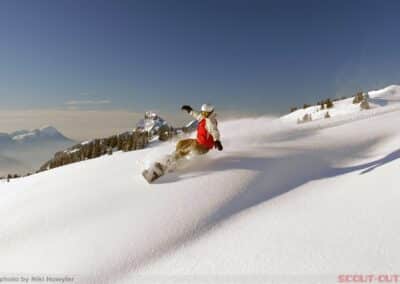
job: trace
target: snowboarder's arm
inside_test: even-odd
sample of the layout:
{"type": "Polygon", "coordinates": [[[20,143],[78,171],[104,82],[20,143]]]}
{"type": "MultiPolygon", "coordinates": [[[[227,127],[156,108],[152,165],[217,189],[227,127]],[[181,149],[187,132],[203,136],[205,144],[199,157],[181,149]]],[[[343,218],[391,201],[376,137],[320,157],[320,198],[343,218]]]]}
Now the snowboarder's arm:
{"type": "Polygon", "coordinates": [[[195,110],[190,110],[192,111],[188,113],[192,116],[197,120],[201,120],[202,118],[202,117],[201,113],[195,110]]]}
{"type": "Polygon", "coordinates": [[[218,151],[222,151],[223,149],[223,147],[220,141],[218,140],[214,142],[214,147],[218,149],[218,151]]]}
{"type": "Polygon", "coordinates": [[[180,108],[184,111],[185,111],[192,116],[197,120],[201,120],[202,118],[202,117],[201,113],[195,110],[193,110],[191,106],[187,105],[184,105],[180,108]]]}
{"type": "Polygon", "coordinates": [[[206,122],[206,126],[207,130],[213,137],[214,141],[219,141],[220,139],[220,135],[217,124],[217,120],[215,119],[207,119],[206,122]]]}

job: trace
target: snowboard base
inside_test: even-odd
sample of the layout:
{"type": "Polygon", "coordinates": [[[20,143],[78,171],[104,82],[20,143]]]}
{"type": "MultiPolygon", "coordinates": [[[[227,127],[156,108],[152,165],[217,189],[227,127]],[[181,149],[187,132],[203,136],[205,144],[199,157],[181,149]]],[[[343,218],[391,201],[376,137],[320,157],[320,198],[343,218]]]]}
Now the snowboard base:
{"type": "Polygon", "coordinates": [[[183,163],[183,165],[185,160],[190,158],[190,156],[185,157],[185,159],[176,160],[178,159],[176,159],[174,154],[170,155],[167,155],[151,165],[150,168],[146,169],[142,172],[142,176],[145,178],[148,183],[152,183],[161,177],[168,173],[174,172],[174,171],[180,167],[177,166],[182,166],[182,162],[183,163]]]}
{"type": "Polygon", "coordinates": [[[142,176],[145,178],[148,183],[152,183],[153,182],[164,175],[165,173],[165,168],[161,163],[157,162],[149,169],[147,169],[142,172],[142,176]]]}

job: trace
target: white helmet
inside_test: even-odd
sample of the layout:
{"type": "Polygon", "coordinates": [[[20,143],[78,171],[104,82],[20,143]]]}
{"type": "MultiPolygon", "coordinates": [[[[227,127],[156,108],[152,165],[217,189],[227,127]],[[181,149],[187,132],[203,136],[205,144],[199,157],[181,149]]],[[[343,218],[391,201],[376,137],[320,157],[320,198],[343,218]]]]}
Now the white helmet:
{"type": "Polygon", "coordinates": [[[201,107],[201,111],[204,112],[210,112],[210,113],[214,111],[214,106],[210,104],[203,104],[201,107]]]}

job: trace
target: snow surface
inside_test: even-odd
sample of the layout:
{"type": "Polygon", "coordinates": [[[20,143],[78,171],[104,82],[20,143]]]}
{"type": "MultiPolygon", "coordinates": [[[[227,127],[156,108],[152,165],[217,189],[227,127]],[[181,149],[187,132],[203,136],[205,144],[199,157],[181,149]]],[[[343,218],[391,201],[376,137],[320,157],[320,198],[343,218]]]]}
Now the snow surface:
{"type": "Polygon", "coordinates": [[[147,149],[126,153],[118,152],[112,155],[69,165],[0,185],[0,273],[10,273],[76,275],[76,283],[336,283],[339,274],[354,273],[376,274],[381,273],[397,274],[400,270],[400,216],[399,212],[400,196],[399,186],[400,153],[399,138],[400,108],[396,99],[388,100],[399,95],[389,90],[377,92],[388,103],[375,109],[298,125],[291,123],[287,118],[277,119],[265,117],[235,120],[221,123],[224,152],[213,151],[205,156],[195,158],[179,171],[168,175],[149,186],[139,174],[148,163],[172,151],[174,143],[154,143],[147,149]]]}

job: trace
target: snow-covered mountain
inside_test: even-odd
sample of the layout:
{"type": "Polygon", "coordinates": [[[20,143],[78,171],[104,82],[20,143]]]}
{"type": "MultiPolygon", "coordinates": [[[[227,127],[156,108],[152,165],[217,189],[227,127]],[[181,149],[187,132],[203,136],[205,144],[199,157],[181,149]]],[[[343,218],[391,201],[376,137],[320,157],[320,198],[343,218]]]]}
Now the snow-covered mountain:
{"type": "Polygon", "coordinates": [[[38,129],[30,130],[20,130],[10,133],[0,133],[0,145],[11,145],[17,143],[28,143],[43,142],[59,140],[60,141],[72,141],[66,137],[62,134],[55,128],[51,126],[47,126],[38,129]]]}
{"type": "Polygon", "coordinates": [[[15,132],[11,134],[12,140],[21,143],[29,143],[36,142],[60,140],[61,141],[70,141],[70,139],[69,139],[62,134],[55,128],[51,126],[48,126],[37,129],[31,130],[32,131],[23,130],[15,132]]]}
{"type": "Polygon", "coordinates": [[[156,143],[145,149],[127,153],[119,152],[112,155],[77,163],[6,183],[0,183],[0,271],[11,274],[22,270],[26,274],[74,275],[77,283],[337,283],[339,275],[348,273],[367,274],[393,274],[400,268],[399,185],[400,150],[399,143],[400,104],[386,96],[387,103],[376,108],[298,125],[293,120],[266,118],[232,120],[220,124],[224,152],[214,151],[188,162],[177,172],[168,174],[149,186],[139,174],[148,163],[173,150],[174,142],[156,143]]]}
{"type": "Polygon", "coordinates": [[[149,133],[150,137],[151,137],[155,136],[160,134],[159,133],[161,128],[165,127],[169,128],[169,126],[166,120],[165,120],[156,113],[151,111],[146,111],[144,119],[139,120],[139,121],[136,126],[136,128],[142,130],[140,131],[145,131],[149,133]]]}
{"type": "Polygon", "coordinates": [[[25,174],[37,170],[42,163],[50,158],[56,152],[72,145],[74,141],[66,137],[55,128],[50,126],[46,126],[38,129],[30,130],[20,130],[10,133],[0,133],[0,176],[11,174],[25,174]]]}

